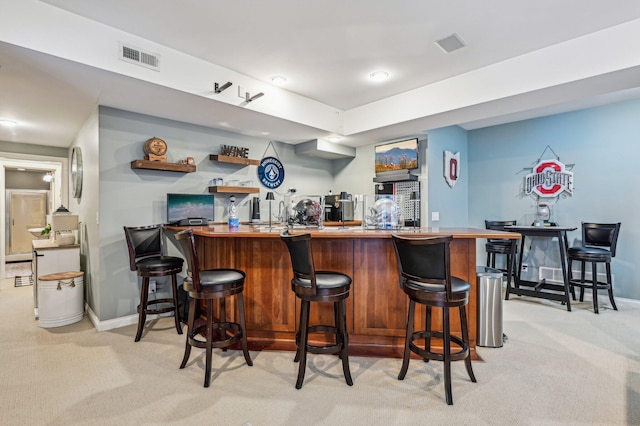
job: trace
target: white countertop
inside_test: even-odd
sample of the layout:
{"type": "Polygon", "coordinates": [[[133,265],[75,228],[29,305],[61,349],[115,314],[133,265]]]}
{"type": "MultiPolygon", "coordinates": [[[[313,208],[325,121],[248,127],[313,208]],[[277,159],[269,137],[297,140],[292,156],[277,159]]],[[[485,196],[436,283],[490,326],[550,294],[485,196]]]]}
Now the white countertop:
{"type": "Polygon", "coordinates": [[[55,241],[51,239],[45,240],[32,240],[32,245],[33,249],[40,250],[46,249],[67,248],[74,248],[79,247],[79,244],[61,245],[55,241]]]}

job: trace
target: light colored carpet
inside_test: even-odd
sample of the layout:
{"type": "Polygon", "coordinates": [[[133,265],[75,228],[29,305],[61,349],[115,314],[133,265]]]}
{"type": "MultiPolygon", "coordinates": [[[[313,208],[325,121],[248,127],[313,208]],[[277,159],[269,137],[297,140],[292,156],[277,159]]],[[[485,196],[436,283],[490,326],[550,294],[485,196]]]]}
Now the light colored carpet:
{"type": "Polygon", "coordinates": [[[294,389],[297,367],[290,352],[251,352],[255,366],[247,367],[240,351],[215,352],[211,388],[203,388],[203,351],[194,348],[187,368],[180,370],[185,338],[176,334],[171,317],[155,322],[139,343],[134,343],[135,325],[98,334],[86,318],[77,324],[53,329],[40,329],[33,316],[32,287],[13,287],[13,280],[3,280],[0,289],[0,379],[0,425],[143,425],[190,424],[244,426],[281,425],[606,425],[640,424],[640,305],[620,301],[618,312],[602,307],[600,315],[593,314],[590,303],[578,303],[570,314],[560,304],[520,300],[505,301],[505,333],[510,337],[503,348],[477,350],[484,361],[473,363],[478,383],[470,383],[462,362],[453,363],[453,406],[445,405],[441,363],[412,360],[405,381],[397,381],[401,360],[358,357],[350,358],[354,386],[346,386],[337,357],[311,354],[303,389],[294,389]]]}

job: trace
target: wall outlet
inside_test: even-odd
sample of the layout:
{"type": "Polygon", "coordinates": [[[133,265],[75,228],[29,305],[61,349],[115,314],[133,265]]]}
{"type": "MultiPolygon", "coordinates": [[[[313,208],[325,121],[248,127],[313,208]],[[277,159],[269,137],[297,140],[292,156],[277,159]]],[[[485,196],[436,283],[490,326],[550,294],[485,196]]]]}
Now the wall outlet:
{"type": "Polygon", "coordinates": [[[440,216],[439,212],[432,212],[432,221],[438,221],[440,220],[440,216]]]}
{"type": "Polygon", "coordinates": [[[528,270],[528,264],[524,263],[523,263],[521,267],[521,272],[527,272],[528,270]]]}
{"type": "Polygon", "coordinates": [[[157,289],[156,283],[157,284],[156,280],[150,280],[149,283],[149,293],[156,293],[157,289]]]}

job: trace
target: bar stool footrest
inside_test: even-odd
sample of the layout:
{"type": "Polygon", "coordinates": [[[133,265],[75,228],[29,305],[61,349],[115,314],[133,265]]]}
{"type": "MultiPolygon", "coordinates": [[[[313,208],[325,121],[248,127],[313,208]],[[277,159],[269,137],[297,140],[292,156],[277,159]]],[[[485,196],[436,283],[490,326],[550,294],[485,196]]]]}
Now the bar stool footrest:
{"type": "MultiPolygon", "coordinates": [[[[174,304],[174,300],[171,298],[164,298],[162,299],[157,299],[148,301],[146,306],[144,310],[146,314],[161,314],[169,312],[174,312],[178,308],[174,304]],[[166,304],[171,305],[163,308],[154,307],[156,308],[151,308],[150,306],[158,304],[166,304]]],[[[141,305],[137,305],[137,312],[140,313],[141,305]]]]}
{"type": "MultiPolygon", "coordinates": [[[[336,354],[340,352],[343,348],[343,344],[339,343],[327,345],[314,345],[307,343],[306,348],[307,352],[315,354],[336,354]]],[[[338,331],[337,327],[328,325],[314,325],[308,327],[308,334],[319,333],[330,333],[336,336],[338,335],[338,331]]],[[[297,347],[300,347],[299,331],[296,335],[296,339],[297,347]]]]}
{"type": "MultiPolygon", "coordinates": [[[[578,279],[571,279],[570,278],[569,283],[571,286],[575,286],[587,288],[592,288],[593,286],[593,281],[588,281],[586,280],[583,282],[578,279]]],[[[611,288],[611,284],[606,282],[601,281],[597,281],[596,283],[597,287],[598,290],[605,289],[609,289],[611,288]]]]}
{"type": "MultiPolygon", "coordinates": [[[[224,339],[214,339],[215,336],[212,336],[212,348],[225,348],[233,345],[240,341],[243,336],[243,333],[240,324],[232,322],[221,322],[212,324],[212,334],[218,334],[221,336],[225,336],[228,330],[235,332],[234,334],[224,339]]],[[[207,340],[200,340],[196,338],[206,331],[206,325],[201,325],[194,328],[194,330],[189,334],[188,339],[190,345],[197,348],[206,349],[207,340]]]]}
{"type": "MultiPolygon", "coordinates": [[[[414,342],[414,340],[426,338],[434,338],[443,339],[444,335],[443,332],[437,331],[419,331],[413,333],[409,344],[411,351],[417,354],[422,358],[431,360],[444,361],[444,354],[435,352],[428,351],[423,348],[417,346],[414,342]]],[[[460,347],[458,351],[449,353],[451,361],[463,360],[469,356],[469,347],[462,339],[454,335],[450,335],[451,342],[454,343],[460,347]]]]}

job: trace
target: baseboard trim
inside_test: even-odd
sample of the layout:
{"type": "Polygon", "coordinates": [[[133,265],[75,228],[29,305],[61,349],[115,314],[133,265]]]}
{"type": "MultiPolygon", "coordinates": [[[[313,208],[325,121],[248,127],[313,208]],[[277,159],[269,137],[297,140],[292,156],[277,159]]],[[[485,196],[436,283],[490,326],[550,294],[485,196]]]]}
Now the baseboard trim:
{"type": "MultiPolygon", "coordinates": [[[[103,321],[99,320],[98,318],[88,304],[85,304],[85,311],[94,327],[98,332],[111,330],[126,326],[137,324],[138,319],[138,315],[135,314],[103,321]]],[[[626,304],[640,305],[640,300],[624,298],[616,298],[617,305],[626,304]]],[[[157,318],[157,315],[150,315],[146,318],[149,321],[157,318]]],[[[602,300],[603,302],[608,301],[608,298],[602,300]]]]}
{"type": "Polygon", "coordinates": [[[89,318],[91,322],[95,328],[98,332],[106,331],[130,325],[137,324],[138,318],[137,314],[130,315],[109,320],[101,321],[94,312],[88,305],[85,305],[86,311],[89,318]]]}
{"type": "MultiPolygon", "coordinates": [[[[136,314],[129,315],[108,320],[101,321],[94,312],[89,305],[85,303],[85,311],[87,315],[94,327],[98,332],[110,330],[132,325],[136,325],[138,322],[138,315],[136,314]]],[[[159,315],[147,315],[146,320],[151,321],[159,318],[172,316],[171,311],[167,314],[159,315]]]]}

